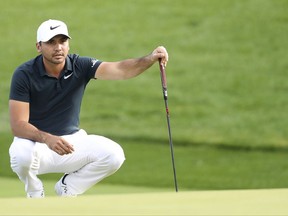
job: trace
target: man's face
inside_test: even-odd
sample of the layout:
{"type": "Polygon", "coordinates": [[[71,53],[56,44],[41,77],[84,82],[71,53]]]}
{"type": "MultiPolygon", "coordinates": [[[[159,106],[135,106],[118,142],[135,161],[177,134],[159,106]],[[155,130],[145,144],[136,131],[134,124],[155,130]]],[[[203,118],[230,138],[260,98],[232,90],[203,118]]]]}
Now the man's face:
{"type": "Polygon", "coordinates": [[[49,41],[45,42],[37,43],[36,45],[38,52],[42,54],[44,59],[45,60],[53,64],[63,64],[61,63],[65,62],[66,56],[68,55],[69,49],[69,41],[67,37],[63,35],[56,35],[56,36],[50,39],[49,41]]]}

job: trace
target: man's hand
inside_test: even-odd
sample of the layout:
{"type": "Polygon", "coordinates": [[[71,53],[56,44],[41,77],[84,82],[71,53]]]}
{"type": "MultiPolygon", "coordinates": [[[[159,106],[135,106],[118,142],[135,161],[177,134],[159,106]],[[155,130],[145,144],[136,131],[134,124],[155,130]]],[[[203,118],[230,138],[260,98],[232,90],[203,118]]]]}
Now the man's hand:
{"type": "Polygon", "coordinates": [[[161,63],[165,68],[166,66],[168,61],[169,55],[168,57],[168,53],[165,47],[161,46],[158,47],[153,51],[151,55],[152,55],[152,58],[154,62],[159,61],[157,60],[161,59],[161,63]]]}
{"type": "Polygon", "coordinates": [[[50,135],[48,135],[45,140],[45,142],[49,148],[57,153],[57,154],[62,155],[69,154],[74,152],[74,150],[73,146],[69,143],[63,138],[58,136],[50,135]]]}

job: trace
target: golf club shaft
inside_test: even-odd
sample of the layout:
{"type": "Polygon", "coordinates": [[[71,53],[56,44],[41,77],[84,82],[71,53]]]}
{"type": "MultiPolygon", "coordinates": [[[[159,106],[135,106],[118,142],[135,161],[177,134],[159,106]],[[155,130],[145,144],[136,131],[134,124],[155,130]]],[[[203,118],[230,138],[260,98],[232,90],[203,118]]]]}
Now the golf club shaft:
{"type": "Polygon", "coordinates": [[[175,163],[174,156],[174,152],[172,138],[170,123],[170,117],[168,105],[168,98],[167,83],[165,69],[163,65],[161,63],[160,58],[159,60],[160,72],[162,87],[164,99],[166,111],[166,115],[168,128],[169,142],[170,146],[170,150],[171,154],[173,171],[174,179],[174,183],[176,192],[178,192],[178,187],[177,180],[175,163]]]}

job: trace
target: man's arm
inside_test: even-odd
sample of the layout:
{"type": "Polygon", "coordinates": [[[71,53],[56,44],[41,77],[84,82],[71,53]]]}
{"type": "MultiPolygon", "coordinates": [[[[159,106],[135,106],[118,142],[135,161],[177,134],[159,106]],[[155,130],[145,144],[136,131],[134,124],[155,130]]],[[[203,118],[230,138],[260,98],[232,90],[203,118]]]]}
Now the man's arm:
{"type": "Polygon", "coordinates": [[[29,103],[14,100],[10,100],[9,103],[10,118],[10,122],[11,128],[13,135],[19,137],[35,141],[36,142],[45,143],[52,150],[61,155],[72,153],[74,150],[72,146],[66,141],[61,137],[52,135],[48,133],[42,131],[36,128],[36,127],[29,123],[29,103]]]}
{"type": "Polygon", "coordinates": [[[105,80],[115,80],[128,79],[136,76],[140,74],[146,70],[150,67],[156,62],[160,59],[161,59],[161,64],[166,65],[168,61],[168,54],[166,50],[163,46],[159,46],[150,54],[146,56],[138,58],[125,60],[116,62],[105,62],[101,63],[97,70],[95,74],[95,78],[105,80]]]}

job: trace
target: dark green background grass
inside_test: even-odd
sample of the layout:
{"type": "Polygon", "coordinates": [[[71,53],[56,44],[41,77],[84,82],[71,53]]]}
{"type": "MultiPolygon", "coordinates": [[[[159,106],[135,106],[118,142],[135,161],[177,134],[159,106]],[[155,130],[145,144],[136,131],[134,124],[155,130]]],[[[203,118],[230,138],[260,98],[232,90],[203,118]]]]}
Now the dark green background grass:
{"type": "MultiPolygon", "coordinates": [[[[7,101],[11,77],[15,67],[38,54],[35,48],[36,30],[41,22],[50,18],[61,19],[68,24],[72,39],[70,43],[71,53],[94,57],[106,61],[113,61],[149,54],[157,45],[164,45],[169,51],[170,59],[167,69],[169,104],[177,170],[180,189],[213,189],[246,188],[287,187],[288,168],[287,161],[288,145],[287,116],[286,111],[288,107],[287,96],[288,85],[286,79],[287,64],[288,0],[205,0],[161,0],[157,1],[147,0],[100,1],[94,0],[51,1],[23,0],[1,1],[0,80],[0,142],[2,146],[0,154],[0,176],[14,176],[9,167],[8,149],[12,139],[9,126],[7,101]]],[[[127,159],[121,170],[104,181],[108,183],[142,185],[160,187],[173,187],[173,180],[165,113],[158,67],[154,65],[147,73],[128,81],[92,81],[87,88],[81,111],[81,126],[91,133],[101,134],[113,139],[123,145],[127,159]]],[[[43,177],[56,179],[57,174],[43,177]]]]}

